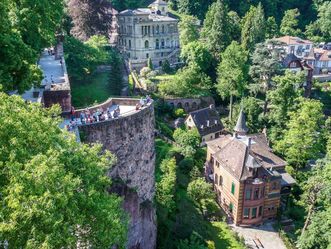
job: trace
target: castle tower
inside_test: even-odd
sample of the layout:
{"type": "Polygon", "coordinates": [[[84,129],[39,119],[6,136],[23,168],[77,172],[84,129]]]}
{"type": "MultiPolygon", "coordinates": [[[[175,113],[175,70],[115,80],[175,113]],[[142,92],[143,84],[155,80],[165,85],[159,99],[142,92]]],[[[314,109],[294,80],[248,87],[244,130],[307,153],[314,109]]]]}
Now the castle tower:
{"type": "Polygon", "coordinates": [[[156,1],[149,5],[149,6],[152,10],[153,11],[158,14],[163,15],[167,15],[168,9],[168,3],[162,0],[156,0],[156,1]]]}
{"type": "Polygon", "coordinates": [[[243,108],[241,108],[236,125],[234,128],[234,132],[238,134],[239,135],[246,135],[249,129],[248,128],[246,124],[246,120],[245,115],[243,111],[243,108]]]}

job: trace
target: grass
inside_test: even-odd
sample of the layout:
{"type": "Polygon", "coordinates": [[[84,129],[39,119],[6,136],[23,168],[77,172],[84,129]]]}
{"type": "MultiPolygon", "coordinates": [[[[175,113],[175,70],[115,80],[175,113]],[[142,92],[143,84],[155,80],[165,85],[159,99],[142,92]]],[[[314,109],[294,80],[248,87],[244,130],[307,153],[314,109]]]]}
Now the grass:
{"type": "Polygon", "coordinates": [[[104,73],[98,73],[92,76],[88,80],[83,82],[71,80],[71,85],[72,103],[75,108],[81,108],[85,107],[90,106],[96,103],[101,103],[105,101],[110,97],[115,94],[114,90],[109,85],[109,71],[104,73]]]}
{"type": "Polygon", "coordinates": [[[230,248],[233,249],[244,249],[244,246],[239,242],[237,240],[233,231],[231,231],[225,222],[211,222],[211,226],[209,226],[209,231],[211,238],[211,240],[214,241],[216,249],[230,248]]]}
{"type": "Polygon", "coordinates": [[[175,77],[175,74],[165,74],[161,75],[158,75],[152,78],[151,80],[156,84],[158,84],[165,81],[169,81],[175,77]]]}

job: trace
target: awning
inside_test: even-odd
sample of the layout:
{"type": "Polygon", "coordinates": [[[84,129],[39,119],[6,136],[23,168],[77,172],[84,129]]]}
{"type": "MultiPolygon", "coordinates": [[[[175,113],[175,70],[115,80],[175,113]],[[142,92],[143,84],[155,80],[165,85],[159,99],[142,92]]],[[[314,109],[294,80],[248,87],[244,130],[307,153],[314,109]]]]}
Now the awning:
{"type": "Polygon", "coordinates": [[[284,186],[290,186],[296,184],[296,182],[294,178],[288,173],[284,172],[285,173],[280,173],[281,177],[282,177],[281,180],[281,184],[282,188],[284,186]]]}

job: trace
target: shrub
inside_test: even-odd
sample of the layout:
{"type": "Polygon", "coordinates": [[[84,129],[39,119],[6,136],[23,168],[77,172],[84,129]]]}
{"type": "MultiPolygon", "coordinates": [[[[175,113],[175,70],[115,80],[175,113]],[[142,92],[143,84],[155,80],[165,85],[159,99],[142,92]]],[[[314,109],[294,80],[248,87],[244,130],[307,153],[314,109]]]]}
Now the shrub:
{"type": "Polygon", "coordinates": [[[168,74],[171,73],[172,69],[171,70],[170,64],[168,60],[166,60],[162,62],[162,70],[163,72],[168,74]]]}
{"type": "Polygon", "coordinates": [[[180,108],[178,108],[174,110],[174,114],[175,118],[177,118],[184,117],[185,116],[185,112],[184,109],[180,108]]]}
{"type": "Polygon", "coordinates": [[[151,71],[151,69],[147,67],[143,67],[140,71],[140,76],[144,78],[146,78],[148,73],[152,72],[151,71]]]}

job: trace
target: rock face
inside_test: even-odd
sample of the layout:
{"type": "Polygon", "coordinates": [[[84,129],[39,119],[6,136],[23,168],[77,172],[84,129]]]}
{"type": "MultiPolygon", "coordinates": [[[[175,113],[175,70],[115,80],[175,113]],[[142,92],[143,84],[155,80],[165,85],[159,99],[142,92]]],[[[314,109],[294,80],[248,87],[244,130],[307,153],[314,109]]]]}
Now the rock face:
{"type": "Polygon", "coordinates": [[[124,208],[130,215],[130,223],[127,248],[132,249],[154,249],[156,245],[156,213],[153,204],[153,200],[155,192],[155,181],[154,177],[155,161],[154,130],[154,108],[152,103],[151,105],[128,116],[93,124],[85,125],[79,127],[79,131],[83,142],[90,143],[100,142],[104,148],[110,150],[117,158],[117,163],[109,172],[109,176],[114,179],[114,185],[111,190],[124,197],[124,208]]]}

